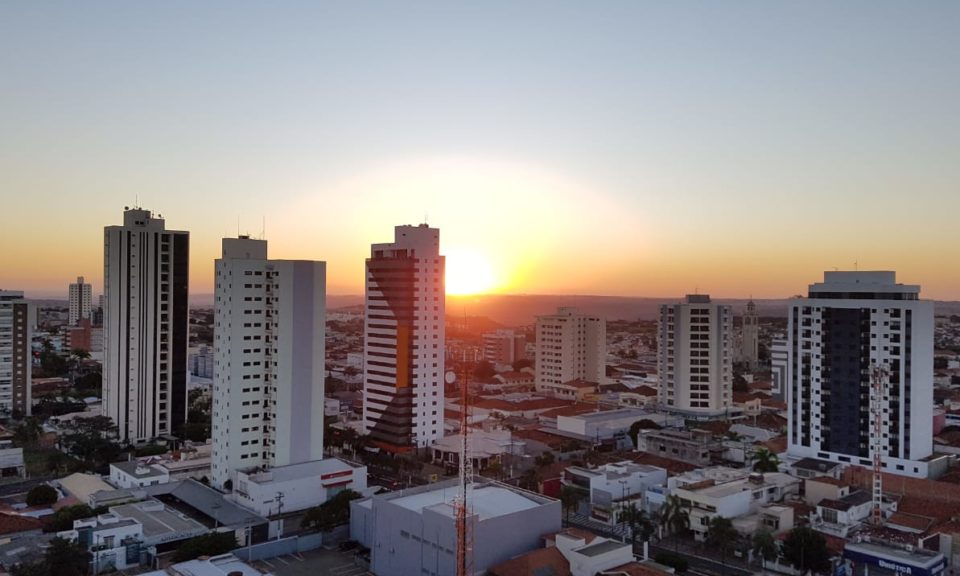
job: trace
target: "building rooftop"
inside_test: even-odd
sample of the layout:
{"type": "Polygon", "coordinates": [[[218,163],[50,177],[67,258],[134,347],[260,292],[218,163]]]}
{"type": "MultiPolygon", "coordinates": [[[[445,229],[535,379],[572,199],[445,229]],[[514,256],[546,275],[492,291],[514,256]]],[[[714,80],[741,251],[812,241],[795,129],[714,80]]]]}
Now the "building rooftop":
{"type": "MultiPolygon", "coordinates": [[[[479,516],[480,520],[509,514],[537,507],[539,503],[516,491],[500,486],[482,486],[473,488],[470,497],[472,511],[479,516]]],[[[393,499],[392,503],[416,512],[421,512],[425,509],[430,509],[454,517],[453,504],[454,500],[459,493],[459,488],[455,486],[393,499]]]]}
{"type": "Polygon", "coordinates": [[[841,465],[839,463],[807,457],[797,461],[793,465],[794,468],[816,472],[825,473],[836,468],[841,465]]]}
{"type": "Polygon", "coordinates": [[[178,508],[177,504],[183,504],[209,518],[214,523],[218,523],[222,525],[239,527],[266,524],[267,520],[252,512],[226,499],[223,494],[193,479],[188,479],[182,481],[143,487],[144,492],[178,508]]]}
{"type": "Polygon", "coordinates": [[[605,541],[592,544],[588,544],[587,546],[574,550],[578,553],[589,557],[593,557],[613,551],[629,545],[627,544],[611,540],[605,540],[605,541]]]}
{"type": "Polygon", "coordinates": [[[143,479],[155,477],[161,477],[166,475],[165,471],[158,469],[152,464],[146,464],[136,460],[131,461],[124,461],[109,464],[111,467],[115,467],[125,473],[138,479],[143,479]]]}
{"type": "Polygon", "coordinates": [[[302,478],[313,477],[342,472],[351,471],[359,467],[346,461],[335,458],[325,458],[325,459],[272,468],[268,471],[252,473],[247,477],[249,481],[260,484],[276,483],[294,481],[302,478]]]}
{"type": "Polygon", "coordinates": [[[143,526],[144,537],[155,542],[189,536],[194,533],[199,534],[205,533],[207,529],[201,524],[167,507],[155,499],[142,502],[128,504],[112,507],[110,511],[120,517],[134,519],[143,526]]]}

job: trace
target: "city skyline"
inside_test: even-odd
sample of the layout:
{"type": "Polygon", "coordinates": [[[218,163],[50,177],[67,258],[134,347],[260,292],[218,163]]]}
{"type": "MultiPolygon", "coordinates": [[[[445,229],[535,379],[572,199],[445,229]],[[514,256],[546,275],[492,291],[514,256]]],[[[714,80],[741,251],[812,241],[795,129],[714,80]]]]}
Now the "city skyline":
{"type": "Polygon", "coordinates": [[[781,298],[804,292],[810,279],[832,269],[894,270],[933,299],[960,300],[960,269],[944,265],[960,258],[960,243],[951,241],[960,165],[956,103],[960,97],[953,26],[960,7],[950,4],[857,3],[841,6],[826,2],[801,5],[704,5],[611,3],[601,6],[419,3],[411,6],[306,5],[248,6],[172,4],[157,12],[146,6],[93,3],[86,6],[10,4],[0,7],[0,54],[7,72],[0,96],[0,170],[11,201],[5,202],[0,246],[0,286],[37,298],[61,297],[72,279],[82,274],[102,294],[100,231],[123,206],[141,205],[164,215],[172,228],[191,231],[191,293],[212,294],[220,237],[263,231],[278,257],[327,261],[329,294],[363,294],[363,262],[368,244],[390,225],[428,223],[443,230],[449,267],[488,268],[481,292],[675,297],[699,291],[723,297],[781,298]]]}

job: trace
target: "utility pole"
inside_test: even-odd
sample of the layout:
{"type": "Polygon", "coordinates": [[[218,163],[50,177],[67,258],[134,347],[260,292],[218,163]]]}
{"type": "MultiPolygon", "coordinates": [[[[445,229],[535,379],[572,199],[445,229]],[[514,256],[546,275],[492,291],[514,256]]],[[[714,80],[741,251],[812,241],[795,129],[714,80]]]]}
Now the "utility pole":
{"type": "Polygon", "coordinates": [[[281,538],[282,533],[283,521],[281,517],[284,494],[281,490],[276,493],[276,499],[278,506],[278,511],[277,513],[278,517],[277,540],[281,538]]]}

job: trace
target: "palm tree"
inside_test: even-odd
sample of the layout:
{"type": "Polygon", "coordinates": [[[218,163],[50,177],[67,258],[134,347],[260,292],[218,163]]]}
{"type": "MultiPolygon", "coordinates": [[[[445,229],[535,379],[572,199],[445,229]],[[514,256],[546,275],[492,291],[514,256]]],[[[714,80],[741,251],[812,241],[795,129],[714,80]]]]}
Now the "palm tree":
{"type": "Polygon", "coordinates": [[[710,519],[706,536],[706,541],[708,545],[715,548],[719,548],[721,552],[721,557],[722,573],[725,573],[725,557],[728,549],[735,543],[739,536],[730,519],[720,516],[716,516],[710,519]]]}
{"type": "Polygon", "coordinates": [[[757,449],[757,450],[752,457],[754,471],[762,473],[778,471],[780,462],[778,456],[770,451],[766,447],[762,447],[757,449]]]}
{"type": "Polygon", "coordinates": [[[648,541],[654,530],[653,523],[645,511],[639,509],[632,503],[618,511],[617,521],[621,523],[627,523],[630,528],[631,540],[634,550],[636,547],[638,531],[643,541],[648,541]]]}
{"type": "MultiPolygon", "coordinates": [[[[690,521],[688,508],[678,496],[669,494],[661,512],[661,524],[667,527],[668,533],[674,534],[675,536],[689,528],[690,521]]],[[[675,538],[675,551],[679,551],[679,538],[675,538]]]]}

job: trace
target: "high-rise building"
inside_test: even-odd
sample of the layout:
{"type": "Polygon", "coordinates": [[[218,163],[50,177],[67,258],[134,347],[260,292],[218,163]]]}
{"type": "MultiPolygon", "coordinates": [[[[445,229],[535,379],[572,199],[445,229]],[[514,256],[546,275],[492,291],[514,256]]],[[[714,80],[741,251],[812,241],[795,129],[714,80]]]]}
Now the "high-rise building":
{"type": "Polygon", "coordinates": [[[427,446],[443,435],[445,328],[445,259],[439,252],[439,230],[422,224],[418,226],[396,226],[394,243],[372,244],[371,257],[366,260],[363,420],[365,428],[371,439],[387,450],[402,450],[427,446]]]}
{"type": "Polygon", "coordinates": [[[232,484],[238,470],[273,468],[322,459],[325,361],[325,306],[326,266],[324,262],[295,260],[268,260],[266,241],[242,237],[222,239],[222,259],[216,260],[213,413],[212,433],[213,443],[212,473],[214,485],[223,489],[229,480],[232,484]]]}
{"type": "Polygon", "coordinates": [[[90,319],[92,310],[92,296],[91,285],[84,282],[84,277],[77,277],[77,282],[70,284],[68,289],[69,305],[69,311],[68,322],[71,326],[76,325],[82,319],[90,319]]]}
{"type": "Polygon", "coordinates": [[[787,398],[785,392],[786,388],[787,368],[789,361],[788,345],[785,339],[779,338],[772,341],[770,350],[771,372],[771,395],[774,400],[782,402],[787,398]]]}
{"type": "Polygon", "coordinates": [[[163,218],[141,208],[125,209],[123,225],[104,227],[104,347],[103,384],[105,415],[113,419],[121,442],[137,443],[172,434],[184,423],[186,416],[186,371],[187,367],[189,232],[166,230],[163,218]]]}
{"type": "Polygon", "coordinates": [[[658,327],[658,399],[662,407],[668,410],[703,416],[721,415],[732,405],[732,307],[711,302],[709,295],[688,295],[684,302],[661,306],[658,327]]]}
{"type": "Polygon", "coordinates": [[[483,334],[484,352],[484,360],[494,364],[503,364],[510,365],[521,359],[525,358],[526,338],[524,334],[510,329],[499,329],[495,331],[483,334]]]}
{"type": "Polygon", "coordinates": [[[887,388],[880,399],[883,422],[881,465],[887,472],[916,477],[927,477],[927,458],[932,454],[934,309],[932,301],[919,300],[920,286],[898,284],[893,271],[824,272],[824,282],[810,285],[807,299],[792,300],[788,314],[788,357],[786,383],[788,410],[788,454],[800,457],[811,457],[855,465],[872,466],[871,432],[874,423],[870,408],[874,369],[884,370],[887,388]]]}
{"type": "Polygon", "coordinates": [[[17,291],[0,290],[0,412],[9,415],[15,412],[25,415],[31,414],[32,357],[31,346],[33,323],[31,319],[31,305],[24,298],[23,292],[17,291]]]}
{"type": "Polygon", "coordinates": [[[751,300],[747,304],[746,311],[742,318],[742,322],[738,354],[738,361],[746,364],[751,371],[758,367],[759,359],[759,321],[755,303],[751,300]]]}
{"type": "Polygon", "coordinates": [[[538,316],[536,320],[536,338],[537,350],[535,359],[536,377],[536,390],[543,391],[572,381],[579,380],[601,384],[605,382],[606,336],[606,323],[604,318],[581,313],[574,307],[560,307],[556,314],[538,316]]]}

